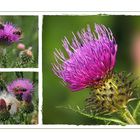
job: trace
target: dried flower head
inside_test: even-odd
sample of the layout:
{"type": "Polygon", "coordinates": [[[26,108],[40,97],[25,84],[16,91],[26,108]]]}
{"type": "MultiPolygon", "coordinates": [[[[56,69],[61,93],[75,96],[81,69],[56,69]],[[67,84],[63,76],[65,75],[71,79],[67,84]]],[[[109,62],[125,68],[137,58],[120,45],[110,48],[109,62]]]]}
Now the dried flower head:
{"type": "Polygon", "coordinates": [[[33,47],[29,47],[28,49],[21,51],[20,56],[21,57],[25,56],[23,57],[29,57],[29,58],[33,57],[32,48],[33,47]]]}
{"type": "Polygon", "coordinates": [[[15,114],[18,110],[20,106],[20,105],[19,101],[15,98],[16,97],[11,94],[5,91],[1,91],[3,92],[0,92],[0,107],[4,109],[10,113],[11,114],[15,114]]]}
{"type": "Polygon", "coordinates": [[[31,100],[29,99],[33,92],[34,87],[33,89],[33,83],[28,79],[17,79],[15,80],[7,86],[7,88],[8,92],[13,94],[20,100],[26,100],[24,101],[28,100],[27,101],[31,100]]]}
{"type": "Polygon", "coordinates": [[[18,64],[21,68],[21,65],[23,67],[27,67],[27,64],[33,64],[34,62],[34,58],[32,50],[32,47],[28,47],[30,48],[24,50],[19,53],[20,61],[20,63],[18,64]]]}
{"type": "Polygon", "coordinates": [[[117,45],[112,33],[110,29],[105,27],[104,25],[99,25],[95,24],[95,30],[96,34],[92,32],[89,26],[88,25],[87,30],[82,30],[82,32],[78,32],[77,34],[78,38],[73,34],[72,44],[71,42],[70,44],[66,37],[63,41],[63,46],[68,54],[69,58],[66,58],[62,52],[57,50],[54,54],[56,59],[57,64],[53,64],[53,70],[56,75],[62,79],[66,83],[67,83],[70,88],[74,91],[80,90],[89,87],[94,87],[102,85],[104,81],[104,79],[108,78],[113,69],[115,65],[116,59],[117,45]],[[61,61],[62,63],[59,62],[61,61]]]}
{"type": "Polygon", "coordinates": [[[22,35],[22,33],[20,29],[15,26],[11,23],[6,23],[8,22],[4,23],[1,23],[0,26],[0,44],[5,46],[6,45],[11,45],[13,43],[17,42],[21,39],[22,35]]]}

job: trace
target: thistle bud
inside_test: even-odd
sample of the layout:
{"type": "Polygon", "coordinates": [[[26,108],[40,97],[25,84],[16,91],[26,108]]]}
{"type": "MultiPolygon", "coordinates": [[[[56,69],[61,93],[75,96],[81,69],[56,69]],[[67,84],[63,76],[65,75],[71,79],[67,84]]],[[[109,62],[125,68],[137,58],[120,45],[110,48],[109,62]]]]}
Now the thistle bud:
{"type": "Polygon", "coordinates": [[[111,113],[116,112],[126,107],[128,102],[132,99],[133,87],[134,79],[130,78],[132,79],[128,78],[131,77],[128,75],[118,74],[112,74],[112,76],[111,78],[106,80],[103,85],[95,89],[91,89],[90,97],[86,99],[86,109],[97,113],[111,113]]]}
{"type": "Polygon", "coordinates": [[[28,103],[30,103],[32,100],[32,94],[23,94],[22,99],[24,101],[28,103]]]}
{"type": "Polygon", "coordinates": [[[34,58],[33,57],[32,48],[31,47],[25,50],[20,52],[20,56],[19,54],[21,60],[21,64],[24,65],[33,61],[34,58]]]}
{"type": "Polygon", "coordinates": [[[21,43],[20,42],[17,46],[17,49],[21,51],[25,50],[25,45],[21,43]]]}
{"type": "Polygon", "coordinates": [[[32,57],[33,55],[32,51],[30,50],[28,50],[25,52],[28,57],[32,57]]]}

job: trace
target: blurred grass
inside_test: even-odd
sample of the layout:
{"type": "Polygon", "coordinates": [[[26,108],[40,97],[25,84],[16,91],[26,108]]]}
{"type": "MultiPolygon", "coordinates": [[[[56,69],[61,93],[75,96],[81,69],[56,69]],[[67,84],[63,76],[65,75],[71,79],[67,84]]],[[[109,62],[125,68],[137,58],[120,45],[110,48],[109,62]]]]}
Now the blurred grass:
{"type": "MultiPolygon", "coordinates": [[[[0,16],[0,22],[10,22],[21,29],[23,34],[23,38],[18,42],[21,43],[22,43],[26,45],[26,48],[30,48],[28,47],[32,46],[32,50],[35,58],[35,67],[38,67],[38,17],[36,16],[18,16],[14,15],[16,16],[0,16]]],[[[14,43],[16,44],[10,45],[12,46],[7,49],[8,52],[12,52],[14,47],[15,49],[18,43],[14,43]]],[[[14,61],[16,57],[11,54],[13,53],[8,53],[8,54],[12,55],[8,57],[12,59],[9,61],[13,60],[14,61]]]]}
{"type": "Polygon", "coordinates": [[[103,24],[111,29],[116,39],[118,46],[117,61],[115,71],[122,71],[124,70],[128,72],[132,70],[132,64],[130,54],[131,41],[135,33],[136,32],[140,32],[140,16],[117,16],[100,15],[96,16],[44,16],[43,23],[43,123],[46,124],[78,124],[76,125],[83,124],[100,124],[102,123],[95,120],[88,119],[73,112],[62,109],[55,108],[58,106],[67,105],[67,104],[83,106],[85,98],[88,94],[88,90],[84,90],[77,92],[71,92],[68,88],[61,85],[60,82],[61,80],[53,74],[51,64],[55,62],[53,53],[55,48],[60,49],[64,51],[61,40],[66,36],[70,40],[72,36],[72,32],[76,33],[76,32],[81,30],[81,29],[86,27],[88,23],[91,27],[94,32],[94,23],[103,24]]]}

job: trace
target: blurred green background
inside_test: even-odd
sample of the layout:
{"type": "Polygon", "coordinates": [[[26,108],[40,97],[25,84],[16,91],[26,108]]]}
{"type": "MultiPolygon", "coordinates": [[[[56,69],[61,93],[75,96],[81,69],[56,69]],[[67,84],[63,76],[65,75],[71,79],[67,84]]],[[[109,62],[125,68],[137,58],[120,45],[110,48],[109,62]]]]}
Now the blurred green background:
{"type": "MultiPolygon", "coordinates": [[[[17,43],[12,44],[7,50],[7,52],[12,52],[15,47],[15,50],[18,43],[22,43],[25,44],[26,48],[26,49],[30,47],[31,45],[32,47],[32,49],[35,60],[35,65],[33,66],[38,67],[38,17],[36,16],[19,16],[13,15],[15,16],[0,16],[0,22],[10,22],[21,29],[23,34],[23,38],[17,43]]],[[[9,56],[9,60],[11,57],[11,60],[15,60],[16,56],[13,56],[12,53],[7,53],[12,56],[9,56]]]]}
{"type": "Polygon", "coordinates": [[[68,88],[63,86],[60,82],[61,80],[53,74],[51,63],[55,62],[53,53],[55,50],[55,48],[63,50],[65,52],[62,46],[62,38],[63,40],[65,35],[70,41],[72,37],[72,32],[76,33],[76,32],[86,27],[88,23],[91,27],[94,32],[94,23],[103,24],[111,29],[116,39],[118,46],[117,61],[115,71],[128,71],[126,72],[132,71],[133,64],[130,53],[131,53],[131,43],[135,33],[140,32],[140,16],[116,16],[100,15],[97,16],[44,16],[43,23],[43,124],[78,124],[76,125],[84,124],[103,124],[101,122],[84,117],[73,112],[69,110],[61,109],[57,108],[57,106],[67,105],[69,104],[74,106],[78,105],[83,108],[85,98],[89,95],[88,94],[89,90],[87,89],[77,92],[71,92],[68,88]]]}

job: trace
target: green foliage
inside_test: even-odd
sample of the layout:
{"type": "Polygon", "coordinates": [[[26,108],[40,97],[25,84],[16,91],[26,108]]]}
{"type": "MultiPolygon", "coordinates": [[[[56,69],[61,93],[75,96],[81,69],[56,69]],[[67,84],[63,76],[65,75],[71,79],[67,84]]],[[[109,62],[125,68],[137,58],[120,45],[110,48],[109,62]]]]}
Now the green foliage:
{"type": "Polygon", "coordinates": [[[140,125],[140,101],[138,101],[137,105],[133,111],[133,116],[137,121],[140,125]]]}
{"type": "MultiPolygon", "coordinates": [[[[123,121],[123,117],[127,117],[125,116],[123,116],[123,115],[127,113],[129,115],[130,113],[129,111],[128,113],[128,109],[125,113],[124,111],[122,116],[121,118],[116,115],[110,114],[106,115],[108,114],[104,115],[98,114],[94,114],[94,112],[90,111],[92,112],[87,112],[86,110],[81,108],[78,106],[73,107],[70,105],[66,106],[59,106],[56,108],[60,109],[58,108],[63,108],[69,110],[70,110],[83,116],[91,119],[102,121],[102,124],[108,125],[113,124],[115,125],[116,124],[124,126],[130,124],[124,120],[123,121]]],[[[136,118],[137,124],[140,124],[140,119],[139,121],[140,115],[140,101],[139,101],[134,111],[133,112],[133,116],[132,116],[135,120],[136,118]]],[[[129,117],[131,116],[127,116],[129,117]]]]}
{"type": "MultiPolygon", "coordinates": [[[[94,112],[88,113],[83,109],[82,110],[79,106],[73,107],[69,105],[70,106],[62,107],[63,108],[68,109],[75,112],[80,114],[81,115],[82,115],[91,119],[94,119],[103,121],[103,124],[109,125],[111,123],[116,124],[123,125],[123,126],[127,124],[128,123],[126,123],[122,121],[117,118],[114,118],[110,116],[107,117],[103,116],[105,117],[101,116],[99,116],[92,113],[94,112]]],[[[60,107],[59,107],[57,108],[62,108],[60,107]]]]}

